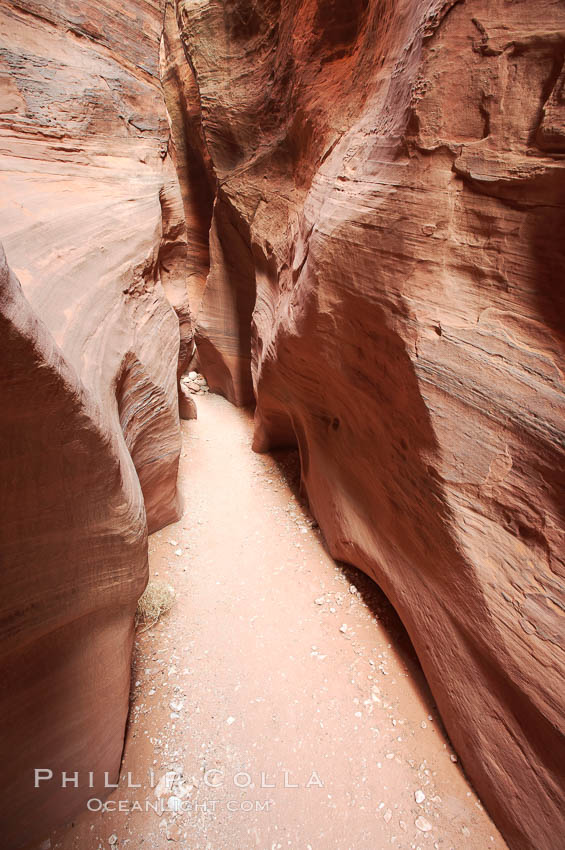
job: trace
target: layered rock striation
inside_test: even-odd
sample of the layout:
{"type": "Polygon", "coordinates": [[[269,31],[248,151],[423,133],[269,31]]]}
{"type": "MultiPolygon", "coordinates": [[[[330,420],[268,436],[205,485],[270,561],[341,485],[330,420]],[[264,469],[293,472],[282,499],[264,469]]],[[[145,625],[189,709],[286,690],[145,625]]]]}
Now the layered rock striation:
{"type": "Polygon", "coordinates": [[[19,286],[2,256],[0,294],[2,313],[2,492],[0,522],[3,571],[2,622],[2,844],[13,848],[46,835],[52,826],[68,819],[90,798],[106,795],[104,772],[113,783],[118,775],[127,713],[134,610],[147,578],[147,533],[180,517],[177,478],[180,441],[177,385],[194,347],[187,288],[187,240],[182,193],[169,149],[170,130],[159,74],[159,49],[163,31],[163,4],[128,0],[121,4],[105,1],[84,7],[70,0],[49,3],[21,0],[0,3],[0,237],[19,286]],[[61,788],[61,771],[79,772],[79,788],[61,788]],[[53,770],[53,780],[33,789],[35,768],[53,770]],[[94,772],[94,787],[88,787],[88,771],[94,772]]]}
{"type": "Polygon", "coordinates": [[[563,396],[565,204],[563,73],[565,12],[561,2],[525,0],[381,0],[277,2],[177,0],[177,21],[198,94],[203,135],[217,180],[210,241],[210,271],[198,314],[199,359],[210,385],[238,404],[256,402],[255,449],[299,445],[305,490],[333,555],[363,569],[383,587],[406,624],[463,765],[513,849],[556,850],[563,834],[564,555],[563,396]]]}
{"type": "MultiPolygon", "coordinates": [[[[383,587],[407,626],[451,737],[466,770],[513,849],[556,850],[563,834],[564,564],[563,396],[565,203],[563,75],[565,12],[559,0],[233,0],[103,1],[84,10],[71,1],[0,0],[0,236],[19,285],[2,256],[0,271],[4,387],[2,541],[5,572],[2,619],[6,695],[0,705],[8,751],[3,763],[5,840],[17,846],[70,816],[94,790],[28,789],[33,767],[117,773],[126,714],[133,608],[146,579],[146,532],[177,518],[178,383],[195,354],[191,313],[196,313],[197,361],[211,388],[240,405],[256,403],[255,449],[298,445],[305,491],[333,555],[362,568],[383,587]]],[[[195,413],[181,398],[183,416],[195,413]]]]}
{"type": "Polygon", "coordinates": [[[2,557],[2,598],[0,622],[1,714],[2,843],[7,848],[16,848],[45,837],[50,828],[70,818],[91,797],[105,797],[108,784],[118,779],[129,700],[130,666],[135,606],[147,580],[147,533],[144,504],[136,472],[125,446],[42,322],[32,310],[0,250],[0,376],[3,406],[0,422],[2,495],[0,517],[0,542],[2,557]],[[70,779],[67,787],[62,787],[64,771],[70,779]],[[79,788],[72,783],[76,772],[79,788]]]}

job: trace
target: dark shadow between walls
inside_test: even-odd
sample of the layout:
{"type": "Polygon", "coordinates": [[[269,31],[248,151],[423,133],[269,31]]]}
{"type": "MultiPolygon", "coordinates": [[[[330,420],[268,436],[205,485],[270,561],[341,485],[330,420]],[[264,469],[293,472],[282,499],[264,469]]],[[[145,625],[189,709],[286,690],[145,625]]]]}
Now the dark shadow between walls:
{"type": "MultiPolygon", "coordinates": [[[[442,722],[434,699],[415,650],[408,633],[394,607],[379,585],[368,575],[352,565],[334,559],[335,564],[350,585],[356,588],[357,595],[364,602],[374,619],[378,620],[386,631],[390,642],[398,651],[409,675],[416,686],[422,703],[433,716],[435,724],[447,741],[450,741],[442,722]]],[[[298,504],[298,509],[317,531],[325,550],[330,552],[317,522],[310,513],[307,498],[301,480],[301,465],[299,449],[275,449],[266,453],[276,464],[282,477],[294,496],[298,504]]]]}

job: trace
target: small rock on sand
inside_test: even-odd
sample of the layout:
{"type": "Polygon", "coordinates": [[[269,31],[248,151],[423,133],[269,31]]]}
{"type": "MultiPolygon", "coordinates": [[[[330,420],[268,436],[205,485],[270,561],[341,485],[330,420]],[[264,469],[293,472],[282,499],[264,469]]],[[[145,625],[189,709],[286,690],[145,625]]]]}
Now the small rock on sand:
{"type": "Polygon", "coordinates": [[[425,832],[432,830],[432,825],[427,819],[420,815],[415,821],[415,825],[420,831],[425,832]]]}

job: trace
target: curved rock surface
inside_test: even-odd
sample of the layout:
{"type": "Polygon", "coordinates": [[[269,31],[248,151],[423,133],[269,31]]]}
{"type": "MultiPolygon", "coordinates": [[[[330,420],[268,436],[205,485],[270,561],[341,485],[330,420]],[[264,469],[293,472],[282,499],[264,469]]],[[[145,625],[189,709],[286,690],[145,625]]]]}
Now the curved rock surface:
{"type": "Polygon", "coordinates": [[[216,186],[216,179],[202,127],[199,93],[193,69],[186,59],[176,19],[175,0],[165,0],[164,22],[160,53],[160,71],[171,131],[170,150],[176,167],[182,196],[188,240],[186,263],[187,284],[191,310],[196,313],[200,304],[210,266],[209,253],[209,236],[216,186]]]}
{"type": "Polygon", "coordinates": [[[2,846],[13,848],[46,835],[53,826],[71,818],[90,796],[104,797],[104,771],[113,783],[119,770],[127,712],[134,609],[147,577],[146,534],[180,517],[177,478],[180,443],[177,383],[194,347],[187,288],[187,243],[182,194],[168,148],[169,126],[159,75],[159,46],[163,29],[163,4],[129,0],[119,4],[105,0],[83,8],[72,0],[0,2],[0,238],[24,292],[9,274],[2,254],[0,293],[2,312],[2,503],[0,513],[3,573],[2,610],[2,846]],[[34,767],[52,769],[54,779],[33,790],[34,767]],[[60,789],[62,770],[80,775],[80,787],[60,789]],[[88,771],[95,772],[94,788],[88,788],[88,771]]]}
{"type": "Polygon", "coordinates": [[[119,771],[128,706],[134,610],[147,580],[147,534],[144,505],[134,467],[121,439],[102,417],[99,406],[65,358],[46,327],[32,311],[0,248],[0,374],[3,408],[0,420],[2,497],[0,507],[0,543],[2,555],[2,586],[0,658],[2,677],[0,708],[2,719],[1,799],[2,845],[12,849],[45,837],[48,830],[81,809],[90,796],[106,796],[104,773],[115,783],[119,771]],[[52,771],[52,781],[41,781],[35,789],[35,768],[52,771]],[[67,771],[71,784],[61,789],[62,771],[67,771]],[[81,784],[76,789],[71,782],[76,770],[81,784]],[[89,770],[94,774],[93,788],[88,787],[89,770]]]}
{"type": "Polygon", "coordinates": [[[198,359],[211,387],[240,405],[256,401],[255,448],[298,444],[304,485],[333,555],[364,569],[385,589],[409,631],[454,744],[469,775],[513,848],[556,850],[565,831],[563,797],[563,571],[565,495],[563,488],[563,359],[565,312],[561,282],[565,249],[563,69],[565,13],[560,0],[258,0],[103,1],[83,9],[71,0],[0,0],[0,235],[24,293],[0,259],[2,375],[6,409],[2,424],[4,497],[0,519],[6,580],[2,611],[4,683],[3,840],[16,847],[68,817],[94,790],[44,787],[32,796],[21,781],[37,766],[117,775],[126,713],[133,608],[146,579],[145,534],[178,517],[178,379],[193,355],[190,303],[198,309],[198,359]]]}
{"type": "Polygon", "coordinates": [[[76,5],[66,0],[50,4],[0,2],[0,56],[12,90],[8,98],[0,102],[0,210],[3,220],[2,239],[8,260],[20,281],[29,302],[103,410],[118,428],[117,390],[127,363],[136,358],[145,375],[137,384],[135,408],[138,469],[153,464],[152,479],[161,479],[160,494],[147,497],[150,531],[178,518],[176,479],[180,443],[176,375],[179,346],[178,321],[167,300],[167,294],[180,319],[183,343],[181,369],[193,344],[186,281],[186,234],[181,193],[173,164],[167,152],[169,129],[159,78],[158,55],[163,23],[160,8],[133,0],[118,9],[111,1],[78,13],[76,5]],[[160,388],[159,428],[147,429],[147,410],[153,406],[152,387],[160,388]]]}
{"type": "Polygon", "coordinates": [[[181,36],[197,82],[204,135],[219,184],[211,229],[210,273],[198,317],[199,363],[211,386],[241,405],[257,397],[255,449],[298,443],[309,500],[334,556],[361,567],[383,587],[406,624],[463,765],[513,849],[556,850],[565,831],[563,789],[565,754],[562,732],[565,660],[563,650],[564,459],[563,452],[563,387],[565,226],[562,95],[565,18],[563,4],[549,0],[429,0],[360,0],[344,5],[334,0],[177,2],[181,36]]]}

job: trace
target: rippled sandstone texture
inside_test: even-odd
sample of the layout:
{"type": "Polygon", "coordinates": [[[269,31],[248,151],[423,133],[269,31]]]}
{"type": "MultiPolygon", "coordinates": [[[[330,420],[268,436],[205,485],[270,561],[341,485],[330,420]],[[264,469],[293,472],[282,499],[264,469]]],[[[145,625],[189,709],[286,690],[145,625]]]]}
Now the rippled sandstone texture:
{"type": "Polygon", "coordinates": [[[2,260],[0,291],[2,314],[2,497],[0,513],[2,556],[2,718],[1,799],[2,846],[15,847],[46,834],[53,825],[68,819],[92,796],[104,797],[104,770],[114,782],[119,769],[127,711],[134,609],[147,578],[146,534],[179,517],[176,480],[180,445],[177,378],[193,348],[186,282],[187,244],[182,195],[168,147],[169,127],[159,76],[159,48],[163,26],[163,4],[131,0],[81,5],[71,0],[0,2],[0,238],[23,293],[2,260]],[[61,789],[61,771],[96,774],[95,788],[61,789]],[[33,791],[34,767],[53,769],[55,779],[33,791]]]}
{"type": "Polygon", "coordinates": [[[91,796],[105,797],[104,770],[110,783],[118,777],[128,705],[134,610],[147,580],[147,536],[143,501],[132,462],[127,460],[121,441],[103,418],[99,407],[66,359],[46,327],[30,307],[0,248],[0,375],[3,409],[0,421],[2,491],[0,525],[2,560],[2,600],[0,624],[0,646],[2,738],[0,748],[2,846],[12,849],[44,837],[51,827],[71,817],[91,796]],[[34,789],[35,768],[52,770],[54,779],[34,789]],[[78,770],[81,788],[60,788],[63,770],[71,777],[78,770]],[[92,790],[87,788],[89,771],[96,777],[92,790]]]}
{"type": "Polygon", "coordinates": [[[406,623],[461,761],[512,848],[557,850],[565,833],[563,792],[564,750],[563,559],[564,550],[563,395],[565,203],[563,71],[565,8],[558,0],[352,0],[258,1],[178,0],[177,15],[183,44],[197,83],[204,137],[218,183],[210,239],[210,272],[198,315],[199,358],[210,385],[240,405],[257,399],[255,449],[298,443],[304,486],[333,555],[361,567],[381,584],[406,623]]]}

